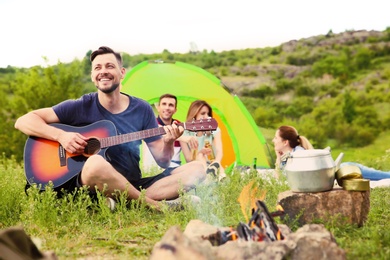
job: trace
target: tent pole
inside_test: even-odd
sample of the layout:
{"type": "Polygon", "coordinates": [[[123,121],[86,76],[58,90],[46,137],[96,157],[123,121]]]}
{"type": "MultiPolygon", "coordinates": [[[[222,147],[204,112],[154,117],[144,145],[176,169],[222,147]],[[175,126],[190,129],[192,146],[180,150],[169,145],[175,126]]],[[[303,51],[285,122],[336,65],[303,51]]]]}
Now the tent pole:
{"type": "Polygon", "coordinates": [[[275,165],[275,161],[273,155],[272,157],[272,153],[271,153],[269,148],[268,143],[266,143],[267,149],[271,159],[272,163],[271,165],[275,165]]]}

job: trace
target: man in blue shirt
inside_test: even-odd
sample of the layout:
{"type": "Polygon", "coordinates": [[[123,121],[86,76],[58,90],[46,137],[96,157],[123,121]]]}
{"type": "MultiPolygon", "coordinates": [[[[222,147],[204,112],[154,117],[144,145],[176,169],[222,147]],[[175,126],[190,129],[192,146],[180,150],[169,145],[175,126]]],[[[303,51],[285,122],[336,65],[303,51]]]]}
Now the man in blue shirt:
{"type": "MultiPolygon", "coordinates": [[[[83,154],[89,138],[76,131],[66,131],[50,124],[57,123],[74,126],[85,126],[103,120],[109,120],[114,124],[119,138],[124,134],[151,129],[158,127],[152,108],[146,101],[120,92],[121,82],[125,75],[125,69],[122,65],[122,59],[120,54],[107,47],[103,46],[91,54],[91,61],[92,65],[91,78],[97,88],[97,92],[84,95],[76,100],[66,100],[52,107],[43,108],[28,113],[20,117],[15,123],[15,127],[27,135],[46,139],[57,142],[70,154],[83,154]]],[[[189,190],[206,177],[203,165],[198,162],[188,164],[175,168],[169,168],[160,174],[151,177],[143,178],[139,167],[139,146],[142,141],[138,140],[109,147],[106,151],[104,156],[97,154],[92,155],[87,158],[80,172],[59,187],[54,187],[58,191],[62,189],[70,191],[84,185],[88,186],[91,193],[95,192],[96,188],[101,191],[108,197],[115,199],[117,191],[126,192],[129,200],[140,198],[141,188],[146,190],[145,202],[150,206],[159,209],[160,205],[158,201],[178,198],[180,189],[189,190]]],[[[164,126],[165,134],[148,137],[144,139],[157,163],[161,168],[168,168],[174,153],[174,142],[184,131],[183,127],[174,124],[164,126]]]]}

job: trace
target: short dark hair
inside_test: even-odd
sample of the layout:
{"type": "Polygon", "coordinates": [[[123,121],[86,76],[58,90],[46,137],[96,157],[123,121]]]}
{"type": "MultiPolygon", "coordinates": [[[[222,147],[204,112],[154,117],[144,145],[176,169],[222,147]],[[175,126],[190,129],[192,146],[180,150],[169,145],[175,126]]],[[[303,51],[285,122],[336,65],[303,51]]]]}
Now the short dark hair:
{"type": "Polygon", "coordinates": [[[165,98],[171,98],[175,99],[175,107],[177,107],[177,97],[175,95],[167,93],[168,94],[164,94],[160,96],[159,100],[159,104],[160,104],[162,99],[165,98]]]}
{"type": "Polygon", "coordinates": [[[91,63],[92,63],[95,58],[99,55],[111,53],[114,54],[120,66],[122,66],[122,58],[120,53],[116,52],[110,48],[105,46],[101,46],[96,50],[91,53],[90,59],[91,63]]]}

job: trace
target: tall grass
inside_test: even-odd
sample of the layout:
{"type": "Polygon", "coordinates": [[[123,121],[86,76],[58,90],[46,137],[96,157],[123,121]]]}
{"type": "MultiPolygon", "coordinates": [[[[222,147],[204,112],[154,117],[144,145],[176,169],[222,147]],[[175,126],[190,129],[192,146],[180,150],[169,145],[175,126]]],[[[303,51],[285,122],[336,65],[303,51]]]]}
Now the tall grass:
{"type": "MultiPolygon", "coordinates": [[[[7,159],[3,156],[0,160],[0,229],[15,226],[22,226],[30,236],[39,239],[39,245],[42,251],[52,250],[62,259],[148,259],[154,245],[165,233],[172,226],[177,225],[183,229],[191,219],[198,219],[216,226],[235,226],[245,219],[237,199],[244,186],[253,181],[260,190],[266,191],[265,200],[266,204],[272,212],[277,202],[277,194],[289,189],[284,179],[279,180],[259,178],[254,172],[245,173],[235,169],[224,182],[207,185],[201,185],[191,192],[201,197],[202,201],[200,205],[187,205],[186,210],[176,212],[165,209],[161,212],[152,211],[136,201],[126,205],[123,198],[117,206],[115,212],[111,212],[105,204],[105,200],[99,197],[97,202],[92,201],[82,189],[76,194],[70,194],[59,200],[50,189],[45,192],[40,192],[36,189],[31,189],[27,197],[24,191],[25,182],[23,168],[14,159],[7,159]]],[[[367,221],[363,227],[359,228],[353,225],[345,226],[340,226],[330,221],[322,223],[333,233],[340,246],[346,250],[348,259],[387,259],[390,254],[390,188],[376,188],[371,191],[371,209],[367,221]]],[[[298,227],[293,226],[293,231],[298,227]]]]}

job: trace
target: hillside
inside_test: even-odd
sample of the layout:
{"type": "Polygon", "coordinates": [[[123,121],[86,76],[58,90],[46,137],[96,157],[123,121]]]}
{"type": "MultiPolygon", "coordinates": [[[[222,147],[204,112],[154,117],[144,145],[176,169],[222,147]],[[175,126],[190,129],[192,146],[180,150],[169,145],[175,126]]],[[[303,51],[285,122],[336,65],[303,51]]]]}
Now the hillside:
{"type": "MultiPolygon", "coordinates": [[[[378,137],[390,130],[390,28],[384,31],[348,31],[334,35],[331,31],[326,34],[287,42],[276,47],[226,51],[222,52],[207,51],[183,54],[171,53],[165,49],[162,53],[146,55],[142,54],[132,56],[122,53],[124,66],[130,69],[144,60],[161,60],[165,62],[181,61],[201,67],[220,78],[230,92],[239,96],[260,128],[273,130],[282,124],[293,125],[317,147],[324,147],[328,145],[336,149],[359,149],[374,143],[378,137]]],[[[0,152],[21,159],[25,137],[13,128],[13,123],[17,117],[30,110],[53,105],[69,98],[75,98],[86,92],[96,91],[90,79],[89,49],[84,59],[74,61],[68,64],[60,63],[54,66],[45,67],[19,68],[10,67],[0,70],[0,126],[3,130],[1,134],[0,152]]]]}
{"type": "Polygon", "coordinates": [[[390,52],[389,31],[380,32],[376,31],[349,31],[345,33],[321,35],[288,42],[274,48],[253,50],[246,50],[249,54],[246,60],[241,60],[228,68],[220,69],[210,68],[209,71],[219,75],[224,84],[234,93],[241,96],[259,126],[271,128],[284,123],[293,124],[304,131],[310,129],[308,136],[318,146],[325,146],[330,142],[335,146],[358,147],[367,145],[373,142],[378,134],[389,129],[390,115],[390,95],[389,91],[390,67],[390,52]],[[329,122],[333,123],[331,127],[329,122]]]}
{"type": "MultiPolygon", "coordinates": [[[[386,32],[372,31],[360,30],[362,31],[349,31],[338,34],[329,33],[326,35],[320,35],[302,39],[289,41],[279,46],[281,51],[278,57],[274,59],[268,59],[257,64],[249,64],[243,67],[231,66],[230,71],[235,75],[238,71],[243,75],[249,74],[254,75],[254,71],[258,76],[242,76],[238,75],[225,76],[221,76],[221,80],[234,92],[239,94],[246,89],[252,90],[262,85],[266,85],[275,86],[276,82],[271,75],[277,72],[282,74],[286,78],[291,79],[295,77],[299,74],[310,69],[310,64],[304,63],[304,60],[316,59],[315,56],[324,55],[320,53],[324,51],[329,51],[329,54],[337,55],[338,51],[336,48],[343,45],[348,46],[358,45],[370,49],[380,48],[381,49],[390,48],[390,42],[377,40],[379,39],[386,38],[386,32]],[[301,59],[303,64],[300,66],[299,61],[297,65],[287,64],[289,57],[296,57],[297,60],[301,59]]],[[[360,88],[366,84],[365,80],[354,81],[355,87],[360,88]]],[[[325,75],[317,81],[324,83],[330,80],[329,75],[325,75]]],[[[390,58],[387,60],[390,62],[390,58]]]]}

